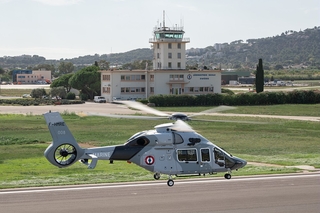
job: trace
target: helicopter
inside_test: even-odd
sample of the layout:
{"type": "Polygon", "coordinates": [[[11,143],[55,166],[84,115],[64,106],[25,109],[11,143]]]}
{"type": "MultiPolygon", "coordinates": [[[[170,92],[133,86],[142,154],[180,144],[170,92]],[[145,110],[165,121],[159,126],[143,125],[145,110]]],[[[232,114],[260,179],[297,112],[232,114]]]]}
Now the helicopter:
{"type": "Polygon", "coordinates": [[[53,140],[43,154],[52,165],[62,168],[69,166],[78,161],[86,165],[88,169],[93,169],[96,167],[98,160],[121,160],[133,163],[153,173],[154,179],[159,180],[162,174],[168,175],[167,185],[171,187],[174,185],[173,177],[196,175],[215,174],[219,172],[225,172],[224,178],[231,179],[231,172],[244,167],[247,163],[246,161],[237,157],[233,156],[198,133],[189,125],[181,119],[176,119],[175,123],[166,123],[155,126],[153,130],[144,130],[134,134],[124,144],[92,148],[81,148],[77,142],[61,116],[59,112],[53,112],[49,111],[43,115],[53,140]]]}

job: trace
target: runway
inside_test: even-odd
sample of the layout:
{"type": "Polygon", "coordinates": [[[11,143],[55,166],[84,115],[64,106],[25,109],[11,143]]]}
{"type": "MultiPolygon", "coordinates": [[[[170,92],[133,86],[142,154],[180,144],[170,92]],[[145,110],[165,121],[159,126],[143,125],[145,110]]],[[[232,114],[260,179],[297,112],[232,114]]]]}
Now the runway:
{"type": "Polygon", "coordinates": [[[165,180],[135,183],[59,187],[4,190],[0,190],[0,212],[31,213],[54,213],[61,212],[76,213],[99,212],[115,212],[119,213],[123,212],[138,213],[148,212],[157,213],[169,212],[180,213],[194,213],[198,212],[205,213],[213,212],[224,213],[271,213],[288,212],[292,213],[299,212],[318,213],[320,208],[320,173],[309,173],[307,174],[281,175],[267,176],[238,177],[228,180],[218,178],[210,179],[205,178],[189,180],[176,180],[174,187],[168,187],[165,180]]]}

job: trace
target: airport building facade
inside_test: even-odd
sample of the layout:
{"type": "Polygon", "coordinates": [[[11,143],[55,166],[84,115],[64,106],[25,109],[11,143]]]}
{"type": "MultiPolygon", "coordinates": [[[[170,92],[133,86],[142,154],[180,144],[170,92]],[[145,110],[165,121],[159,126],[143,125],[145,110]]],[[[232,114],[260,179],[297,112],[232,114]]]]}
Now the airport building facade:
{"type": "Polygon", "coordinates": [[[165,20],[162,25],[155,27],[154,31],[154,36],[148,42],[152,44],[153,52],[153,70],[119,70],[113,69],[100,71],[101,73],[101,95],[105,97],[108,102],[111,102],[114,98],[123,100],[134,99],[146,99],[153,95],[168,94],[172,94],[179,95],[183,94],[196,95],[212,93],[221,93],[221,70],[210,70],[206,69],[190,70],[186,69],[186,44],[190,42],[190,38],[183,38],[184,34],[183,27],[174,27],[170,28],[165,26],[165,20]]]}
{"type": "Polygon", "coordinates": [[[16,84],[47,84],[51,83],[51,71],[45,70],[13,70],[12,76],[13,78],[13,83],[16,84]]]}

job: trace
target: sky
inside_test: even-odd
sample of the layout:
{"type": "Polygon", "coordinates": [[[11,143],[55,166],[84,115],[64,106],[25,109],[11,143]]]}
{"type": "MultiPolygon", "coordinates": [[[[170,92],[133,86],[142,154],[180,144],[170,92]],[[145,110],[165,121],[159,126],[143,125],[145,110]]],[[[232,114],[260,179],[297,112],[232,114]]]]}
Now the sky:
{"type": "Polygon", "coordinates": [[[236,40],[242,40],[262,38],[276,36],[288,30],[300,31],[320,25],[320,0],[203,0],[0,0],[0,56],[38,55],[50,59],[65,59],[88,55],[118,53],[125,52],[140,48],[150,48],[149,39],[153,37],[153,28],[163,21],[163,11],[165,11],[165,23],[167,27],[178,26],[183,26],[185,32],[184,37],[191,39],[186,48],[202,48],[219,43],[229,43],[236,40]]]}

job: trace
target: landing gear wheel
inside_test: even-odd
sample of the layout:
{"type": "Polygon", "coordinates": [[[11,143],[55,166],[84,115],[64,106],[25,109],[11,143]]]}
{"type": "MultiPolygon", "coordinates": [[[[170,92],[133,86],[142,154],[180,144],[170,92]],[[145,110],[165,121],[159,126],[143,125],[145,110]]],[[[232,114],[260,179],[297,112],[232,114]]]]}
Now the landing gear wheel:
{"type": "Polygon", "coordinates": [[[231,174],[228,174],[228,173],[224,175],[225,179],[231,179],[231,174]]]}
{"type": "Polygon", "coordinates": [[[167,181],[167,185],[170,187],[172,187],[174,185],[174,181],[170,179],[167,181]]]}
{"type": "Polygon", "coordinates": [[[57,163],[62,166],[67,166],[73,163],[75,160],[77,156],[77,151],[75,147],[73,145],[69,144],[63,144],[59,146],[58,146],[55,151],[54,154],[54,158],[57,163]]]}
{"type": "Polygon", "coordinates": [[[160,174],[159,173],[155,173],[154,175],[154,179],[157,180],[161,179],[160,178],[160,174]]]}

